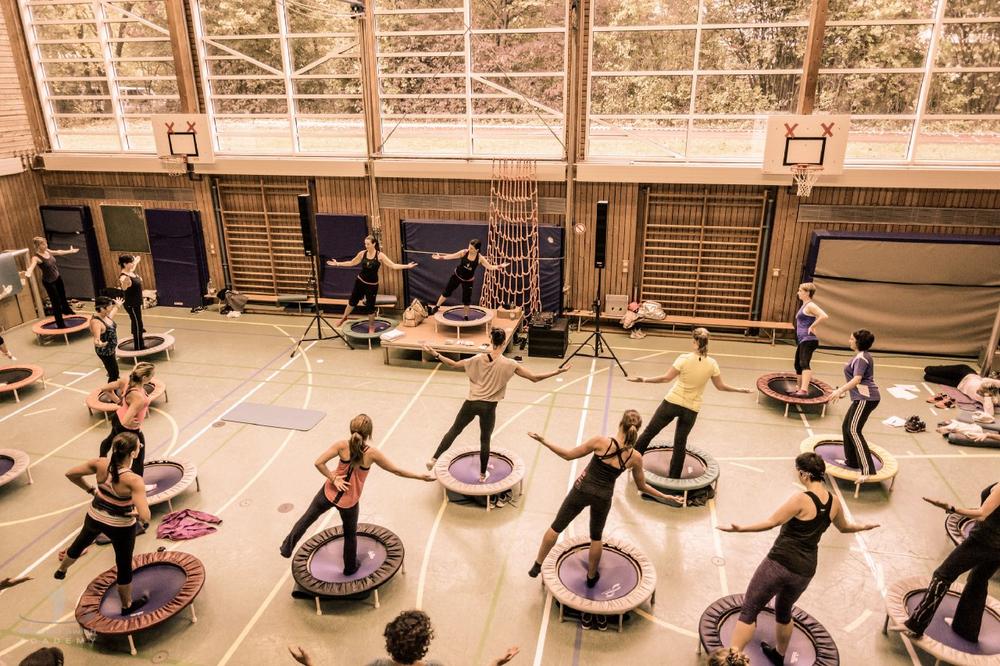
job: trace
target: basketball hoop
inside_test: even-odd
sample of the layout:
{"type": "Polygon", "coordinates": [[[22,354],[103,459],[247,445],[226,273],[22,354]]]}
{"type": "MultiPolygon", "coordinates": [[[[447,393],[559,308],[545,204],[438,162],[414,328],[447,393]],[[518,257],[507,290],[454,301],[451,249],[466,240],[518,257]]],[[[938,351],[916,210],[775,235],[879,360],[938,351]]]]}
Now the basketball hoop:
{"type": "Polygon", "coordinates": [[[159,157],[162,166],[168,175],[176,177],[182,176],[188,173],[188,159],[186,155],[168,155],[159,157]]]}
{"type": "Polygon", "coordinates": [[[797,196],[802,197],[809,197],[813,187],[818,180],[823,170],[823,166],[808,164],[795,164],[790,167],[797,189],[797,196]]]}

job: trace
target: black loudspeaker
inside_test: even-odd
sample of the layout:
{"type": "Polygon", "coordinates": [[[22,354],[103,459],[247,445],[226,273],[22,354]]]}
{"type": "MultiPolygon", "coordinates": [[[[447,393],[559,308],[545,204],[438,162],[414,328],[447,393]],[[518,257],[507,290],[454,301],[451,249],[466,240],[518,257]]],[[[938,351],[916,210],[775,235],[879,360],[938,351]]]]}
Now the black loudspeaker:
{"type": "Polygon", "coordinates": [[[315,223],[315,217],[312,202],[313,200],[311,194],[302,194],[298,196],[298,205],[301,229],[303,239],[304,251],[305,256],[312,257],[318,255],[318,250],[316,242],[315,223]]]}
{"type": "Polygon", "coordinates": [[[595,268],[605,268],[606,256],[607,226],[608,211],[609,205],[607,201],[598,201],[596,211],[595,238],[595,268]]]}

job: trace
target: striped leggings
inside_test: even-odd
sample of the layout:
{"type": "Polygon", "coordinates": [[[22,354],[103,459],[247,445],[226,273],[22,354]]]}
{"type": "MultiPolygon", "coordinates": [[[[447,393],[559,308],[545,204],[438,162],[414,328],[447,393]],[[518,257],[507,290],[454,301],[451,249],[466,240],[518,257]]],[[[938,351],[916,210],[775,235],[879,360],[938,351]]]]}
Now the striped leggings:
{"type": "Polygon", "coordinates": [[[842,426],[845,460],[847,466],[858,470],[865,475],[871,475],[876,472],[870,450],[862,431],[871,413],[877,408],[879,401],[861,400],[853,400],[846,414],[842,426]]]}

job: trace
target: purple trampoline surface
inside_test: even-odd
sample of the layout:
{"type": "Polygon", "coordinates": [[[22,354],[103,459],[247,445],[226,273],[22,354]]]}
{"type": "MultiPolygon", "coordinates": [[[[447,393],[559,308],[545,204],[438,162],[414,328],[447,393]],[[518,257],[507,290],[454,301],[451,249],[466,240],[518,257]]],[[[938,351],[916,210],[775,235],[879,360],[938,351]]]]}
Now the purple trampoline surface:
{"type": "Polygon", "coordinates": [[[488,315],[481,309],[474,307],[470,307],[466,318],[464,307],[456,307],[443,313],[443,318],[450,321],[464,322],[465,321],[476,321],[484,318],[488,315]]]}
{"type": "MultiPolygon", "coordinates": [[[[457,456],[450,462],[448,469],[451,475],[461,483],[480,484],[480,472],[479,455],[478,451],[457,456]]],[[[504,479],[512,473],[513,467],[510,461],[491,452],[487,467],[490,473],[487,483],[492,484],[504,479]]]]}
{"type": "Polygon", "coordinates": [[[64,327],[58,327],[55,321],[49,322],[40,327],[46,330],[58,331],[64,328],[72,328],[86,324],[88,320],[87,317],[76,315],[64,316],[63,320],[65,325],[64,327]]]}
{"type": "MultiPolygon", "coordinates": [[[[672,448],[648,449],[643,455],[643,469],[667,478],[672,454],[672,448]]],[[[706,473],[706,467],[704,461],[689,452],[685,452],[685,460],[681,475],[683,479],[699,478],[706,473]]]]}
{"type": "MultiPolygon", "coordinates": [[[[778,393],[790,394],[792,392],[798,390],[798,381],[794,376],[769,379],[768,385],[772,390],[778,393]]],[[[819,398],[824,395],[823,389],[814,383],[810,383],[807,396],[800,396],[809,399],[819,398]]]]}
{"type": "MultiPolygon", "coordinates": [[[[970,535],[975,524],[975,520],[968,520],[962,522],[961,529],[961,533],[965,538],[969,538],[970,535]]],[[[4,470],[0,467],[0,474],[4,470]]]]}
{"type": "MultiPolygon", "coordinates": [[[[351,331],[360,335],[365,335],[369,334],[369,326],[367,320],[360,320],[351,324],[350,327],[351,331]]],[[[374,333],[380,333],[392,328],[392,324],[386,320],[376,319],[373,323],[374,333]]]]}
{"type": "MultiPolygon", "coordinates": [[[[749,656],[751,665],[770,663],[761,650],[761,639],[773,645],[775,640],[775,617],[772,609],[767,608],[758,615],[755,636],[743,651],[749,656]]],[[[786,653],[786,663],[807,666],[817,661],[817,654],[815,645],[809,635],[801,628],[797,622],[793,622],[793,631],[789,647],[786,653]]],[[[723,621],[719,627],[719,636],[723,645],[731,645],[732,635],[739,617],[739,613],[730,613],[723,621]]]]}
{"type": "Polygon", "coordinates": [[[183,468],[179,465],[163,462],[155,464],[151,464],[145,467],[143,474],[143,479],[146,484],[151,485],[155,484],[155,488],[147,491],[147,496],[157,495],[172,487],[182,480],[184,473],[183,468]]]}
{"type": "MultiPolygon", "coordinates": [[[[1000,618],[988,609],[984,613],[978,644],[972,643],[960,637],[951,630],[950,622],[955,612],[960,595],[951,590],[945,597],[926,631],[925,635],[952,649],[972,655],[1000,655],[1000,618]]],[[[926,590],[915,590],[906,596],[905,605],[908,612],[912,612],[922,599],[926,590]]]]}
{"type": "MultiPolygon", "coordinates": [[[[186,582],[188,577],[184,569],[174,564],[162,562],[140,567],[134,570],[132,589],[133,599],[148,594],[149,600],[142,608],[142,614],[150,613],[163,607],[176,597],[186,582]]],[[[113,619],[121,619],[121,602],[115,585],[110,585],[105,593],[100,604],[100,614],[113,619]]]]}
{"type": "Polygon", "coordinates": [[[636,562],[618,551],[608,548],[604,548],[599,567],[600,578],[593,588],[586,587],[588,548],[585,544],[570,552],[560,559],[558,567],[558,576],[560,581],[568,590],[581,597],[596,601],[610,601],[624,597],[631,593],[638,585],[640,572],[636,562]]]}
{"type": "Polygon", "coordinates": [[[8,456],[0,455],[0,476],[2,476],[12,469],[15,463],[14,459],[8,456]]]}
{"type": "MultiPolygon", "coordinates": [[[[843,469],[858,471],[857,468],[850,467],[846,464],[844,456],[844,447],[841,441],[821,443],[814,447],[814,451],[823,458],[826,463],[843,469]]],[[[879,472],[883,468],[884,464],[881,458],[873,452],[872,457],[875,472],[879,472]]]]}
{"type": "Polygon", "coordinates": [[[343,572],[344,566],[344,540],[341,534],[313,552],[309,562],[309,572],[314,578],[327,583],[343,583],[368,577],[377,571],[387,559],[387,551],[384,544],[377,540],[365,535],[358,535],[358,556],[360,568],[356,573],[350,576],[345,576],[343,572]]]}

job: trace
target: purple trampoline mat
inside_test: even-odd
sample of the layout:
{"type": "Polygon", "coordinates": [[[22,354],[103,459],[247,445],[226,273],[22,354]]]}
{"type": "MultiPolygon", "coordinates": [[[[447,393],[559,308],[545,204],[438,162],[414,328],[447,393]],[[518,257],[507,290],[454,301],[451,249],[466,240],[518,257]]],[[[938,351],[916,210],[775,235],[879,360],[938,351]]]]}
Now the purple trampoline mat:
{"type": "MultiPolygon", "coordinates": [[[[968,539],[976,523],[974,520],[966,520],[961,523],[961,532],[964,538],[968,539]]],[[[2,467],[0,467],[0,473],[2,473],[2,467]]]]}
{"type": "MultiPolygon", "coordinates": [[[[755,634],[750,643],[743,649],[750,658],[751,665],[770,663],[761,650],[761,640],[774,645],[775,641],[775,617],[772,609],[766,608],[758,615],[755,634]]],[[[793,632],[786,655],[785,663],[806,666],[816,663],[817,655],[816,649],[811,638],[797,623],[793,621],[793,632]]],[[[734,612],[726,616],[719,628],[720,642],[724,645],[731,645],[733,633],[739,618],[739,612],[734,612]]]]}
{"type": "Polygon", "coordinates": [[[147,496],[156,495],[163,492],[178,483],[182,478],[184,474],[183,468],[178,465],[167,463],[160,463],[152,465],[147,465],[143,472],[143,479],[145,484],[151,485],[155,484],[155,488],[147,491],[147,496]]]}
{"type": "Polygon", "coordinates": [[[344,566],[344,540],[341,534],[334,539],[328,542],[315,551],[309,561],[309,572],[314,578],[327,583],[342,583],[362,579],[371,575],[380,568],[387,558],[387,551],[383,543],[371,537],[359,534],[357,551],[360,568],[356,573],[350,576],[345,576],[343,572],[344,566]]]}
{"type": "Polygon", "coordinates": [[[572,550],[561,558],[558,565],[558,576],[561,583],[574,594],[587,599],[597,601],[610,601],[627,596],[636,588],[640,579],[640,571],[636,562],[622,553],[605,546],[598,569],[600,577],[594,588],[586,588],[589,544],[584,544],[572,550]]]}
{"type": "MultiPolygon", "coordinates": [[[[181,590],[187,579],[187,575],[184,569],[174,564],[165,561],[140,567],[133,572],[132,594],[135,599],[147,594],[149,599],[140,611],[147,613],[158,610],[174,599],[181,590]]],[[[104,594],[100,606],[100,612],[103,616],[116,619],[121,617],[121,604],[116,585],[111,585],[104,594]]]]}
{"type": "MultiPolygon", "coordinates": [[[[350,329],[355,333],[363,335],[369,334],[369,326],[367,320],[361,320],[351,324],[350,329]]],[[[375,333],[383,332],[391,328],[391,323],[384,320],[375,319],[373,323],[373,328],[375,333]]]]}
{"type": "MultiPolygon", "coordinates": [[[[145,349],[148,350],[163,345],[165,341],[163,337],[152,335],[144,335],[143,338],[145,349]]],[[[122,351],[135,351],[134,341],[130,339],[119,343],[117,348],[122,351]]]]}
{"type": "MultiPolygon", "coordinates": [[[[821,456],[826,463],[844,469],[853,470],[857,471],[857,468],[851,468],[846,464],[844,456],[844,445],[840,442],[824,442],[817,445],[814,449],[815,453],[821,456]]],[[[882,470],[883,462],[873,451],[872,456],[875,472],[882,470]]]]}
{"type": "Polygon", "coordinates": [[[481,309],[474,307],[470,307],[468,311],[468,316],[466,317],[464,307],[457,307],[447,311],[442,315],[444,319],[451,321],[476,321],[486,317],[486,312],[481,309]]]}
{"type": "MultiPolygon", "coordinates": [[[[768,386],[774,391],[778,393],[790,394],[792,392],[798,390],[798,382],[796,377],[779,377],[768,380],[768,386]]],[[[816,384],[810,383],[807,396],[800,396],[809,399],[821,397],[824,393],[816,384]]]]}
{"type": "MultiPolygon", "coordinates": [[[[969,642],[953,632],[950,625],[956,609],[960,595],[951,590],[944,598],[925,634],[931,638],[949,647],[971,655],[1000,655],[1000,617],[986,610],[984,614],[978,643],[969,642]]],[[[904,606],[910,614],[922,600],[926,590],[916,590],[907,595],[904,606]]]]}
{"type": "MultiPolygon", "coordinates": [[[[459,482],[467,484],[479,484],[480,471],[479,452],[469,452],[455,457],[449,464],[449,473],[459,482]]],[[[487,468],[491,474],[485,483],[493,484],[509,476],[513,470],[513,464],[505,458],[491,452],[487,468]]]]}
{"type": "Polygon", "coordinates": [[[8,456],[0,455],[0,476],[4,475],[12,469],[15,463],[14,459],[8,456]]]}
{"type": "Polygon", "coordinates": [[[87,318],[82,316],[75,315],[73,316],[64,316],[63,319],[65,326],[63,327],[58,327],[55,321],[45,323],[42,328],[46,330],[62,330],[62,328],[73,328],[84,324],[87,322],[87,318]]]}
{"type": "Polygon", "coordinates": [[[0,384],[13,384],[22,381],[31,376],[32,372],[30,369],[22,368],[6,368],[1,370],[0,371],[0,384]]]}
{"type": "MultiPolygon", "coordinates": [[[[668,473],[673,450],[672,448],[658,448],[648,450],[643,455],[643,469],[663,477],[668,477],[668,473]]],[[[706,467],[704,461],[689,452],[685,452],[685,460],[681,475],[683,479],[699,478],[706,473],[706,467]]]]}

